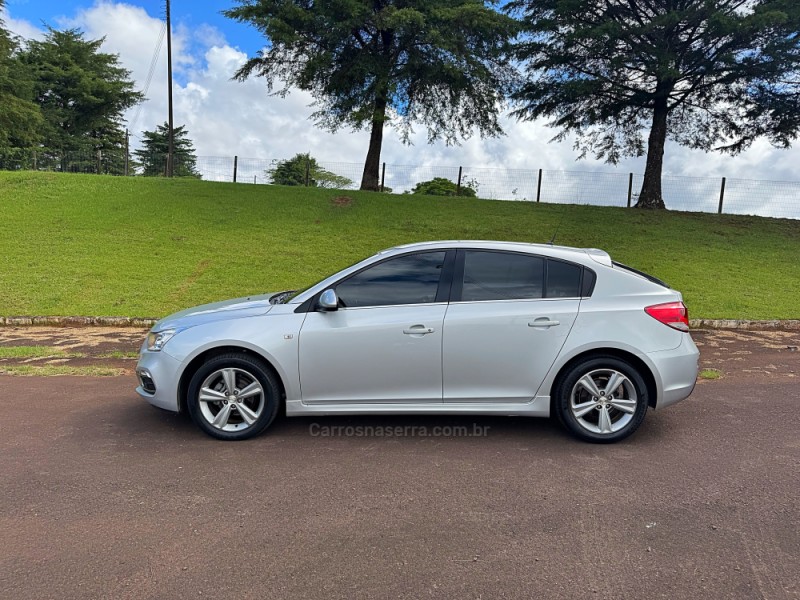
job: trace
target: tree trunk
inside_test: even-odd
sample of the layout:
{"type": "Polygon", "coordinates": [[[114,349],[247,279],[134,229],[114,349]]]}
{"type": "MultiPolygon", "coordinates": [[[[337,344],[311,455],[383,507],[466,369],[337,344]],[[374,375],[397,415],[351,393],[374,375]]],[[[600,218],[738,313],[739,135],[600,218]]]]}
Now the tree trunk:
{"type": "Polygon", "coordinates": [[[645,171],[643,183],[636,208],[655,209],[666,209],[662,194],[662,187],[661,183],[664,149],[667,131],[667,97],[656,98],[653,114],[653,120],[649,136],[645,171]]]}
{"type": "Polygon", "coordinates": [[[373,113],[369,146],[364,168],[360,190],[380,191],[379,173],[380,169],[380,158],[382,145],[383,131],[387,105],[387,93],[380,92],[376,98],[373,113]]]}

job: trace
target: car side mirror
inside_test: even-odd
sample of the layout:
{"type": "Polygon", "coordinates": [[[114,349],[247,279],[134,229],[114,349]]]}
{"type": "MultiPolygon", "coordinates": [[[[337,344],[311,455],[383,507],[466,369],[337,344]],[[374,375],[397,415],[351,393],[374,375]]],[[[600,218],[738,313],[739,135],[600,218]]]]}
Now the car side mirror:
{"type": "Polygon", "coordinates": [[[318,302],[318,306],[321,310],[326,311],[333,311],[338,310],[339,302],[336,293],[333,289],[326,289],[320,296],[318,302]]]}

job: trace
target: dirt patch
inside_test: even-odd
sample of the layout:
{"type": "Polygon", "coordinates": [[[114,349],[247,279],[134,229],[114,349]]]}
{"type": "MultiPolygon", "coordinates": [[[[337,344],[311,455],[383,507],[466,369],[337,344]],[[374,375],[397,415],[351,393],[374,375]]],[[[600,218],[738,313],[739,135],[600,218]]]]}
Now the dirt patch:
{"type": "Polygon", "coordinates": [[[346,208],[351,207],[354,203],[353,197],[345,196],[338,196],[331,199],[331,205],[337,208],[346,208]]]}
{"type": "Polygon", "coordinates": [[[93,369],[109,369],[124,373],[132,372],[139,349],[148,329],[129,328],[77,327],[0,327],[0,348],[37,347],[53,349],[53,353],[43,352],[36,356],[0,357],[0,371],[10,372],[12,367],[55,365],[77,370],[76,373],[84,372],[88,374],[93,369]]]}
{"type": "Polygon", "coordinates": [[[701,351],[701,369],[717,370],[727,377],[734,376],[750,377],[754,375],[773,378],[780,377],[791,378],[800,377],[800,331],[784,331],[702,330],[692,332],[692,336],[701,351]]]}

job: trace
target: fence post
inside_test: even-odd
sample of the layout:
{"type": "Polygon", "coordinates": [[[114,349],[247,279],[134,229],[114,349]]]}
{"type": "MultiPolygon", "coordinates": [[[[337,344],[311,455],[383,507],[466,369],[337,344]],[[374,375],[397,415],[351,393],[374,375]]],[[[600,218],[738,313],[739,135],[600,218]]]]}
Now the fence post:
{"type": "Polygon", "coordinates": [[[258,176],[254,175],[254,182],[252,183],[256,184],[257,182],[257,177],[258,176]]]}
{"type": "Polygon", "coordinates": [[[238,159],[238,155],[234,155],[233,174],[233,183],[237,183],[237,177],[238,159]]]}
{"type": "Polygon", "coordinates": [[[129,132],[126,128],[125,136],[125,140],[124,171],[124,176],[128,176],[129,172],[129,132]]]}
{"type": "Polygon", "coordinates": [[[462,175],[462,168],[463,167],[459,166],[458,178],[456,186],[456,197],[460,196],[461,185],[462,175]]]}
{"type": "Polygon", "coordinates": [[[96,170],[97,174],[101,174],[102,158],[102,154],[101,150],[97,150],[97,157],[96,170]]]}
{"type": "Polygon", "coordinates": [[[542,169],[539,169],[538,174],[537,190],[536,199],[536,203],[540,202],[541,190],[543,171],[542,169]]]}
{"type": "Polygon", "coordinates": [[[382,168],[380,187],[380,192],[384,192],[385,181],[386,163],[384,162],[383,161],[382,168]]]}
{"type": "Polygon", "coordinates": [[[36,151],[33,151],[32,156],[33,171],[37,170],[37,156],[36,151]]]}
{"type": "Polygon", "coordinates": [[[310,182],[310,158],[306,158],[305,171],[305,186],[308,187],[310,182]]]}
{"type": "Polygon", "coordinates": [[[633,177],[633,173],[629,173],[628,189],[627,196],[627,207],[629,208],[631,207],[632,193],[633,177]]]}
{"type": "Polygon", "coordinates": [[[722,179],[720,191],[718,210],[718,214],[722,214],[723,208],[723,202],[726,182],[726,178],[724,176],[722,179]]]}

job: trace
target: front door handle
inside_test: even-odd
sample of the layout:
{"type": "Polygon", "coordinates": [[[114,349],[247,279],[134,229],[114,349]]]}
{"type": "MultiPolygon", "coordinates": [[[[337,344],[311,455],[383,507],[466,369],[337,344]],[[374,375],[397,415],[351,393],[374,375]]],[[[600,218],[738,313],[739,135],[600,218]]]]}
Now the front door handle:
{"type": "Polygon", "coordinates": [[[433,328],[426,327],[423,325],[415,325],[403,330],[403,333],[407,335],[424,335],[432,333],[435,331],[433,328]]]}
{"type": "Polygon", "coordinates": [[[556,320],[552,320],[546,317],[542,317],[544,318],[539,318],[533,321],[528,323],[528,327],[547,328],[560,325],[560,321],[556,320]]]}

